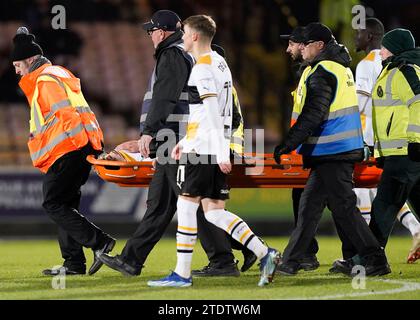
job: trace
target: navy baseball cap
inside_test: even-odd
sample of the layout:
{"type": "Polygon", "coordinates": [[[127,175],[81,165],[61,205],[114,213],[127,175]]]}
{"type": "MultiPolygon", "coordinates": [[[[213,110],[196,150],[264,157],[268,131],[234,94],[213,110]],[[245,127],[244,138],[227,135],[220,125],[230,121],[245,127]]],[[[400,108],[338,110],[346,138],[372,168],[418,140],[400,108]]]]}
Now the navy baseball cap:
{"type": "Polygon", "coordinates": [[[304,42],[304,38],[303,34],[304,30],[304,27],[300,26],[299,26],[295,28],[294,28],[291,34],[285,35],[280,35],[280,38],[284,40],[288,40],[292,41],[296,43],[300,43],[304,42]]]}
{"type": "Polygon", "coordinates": [[[327,43],[334,38],[334,37],[330,29],[325,25],[321,23],[317,22],[315,22],[308,24],[305,28],[303,33],[304,39],[304,43],[306,44],[312,42],[318,41],[322,41],[325,43],[327,43]]]}
{"type": "Polygon", "coordinates": [[[150,30],[155,28],[160,29],[167,31],[175,31],[179,28],[177,28],[177,24],[181,22],[181,20],[178,15],[174,12],[169,10],[160,10],[156,12],[155,12],[149,22],[143,23],[142,28],[145,30],[150,30]]]}

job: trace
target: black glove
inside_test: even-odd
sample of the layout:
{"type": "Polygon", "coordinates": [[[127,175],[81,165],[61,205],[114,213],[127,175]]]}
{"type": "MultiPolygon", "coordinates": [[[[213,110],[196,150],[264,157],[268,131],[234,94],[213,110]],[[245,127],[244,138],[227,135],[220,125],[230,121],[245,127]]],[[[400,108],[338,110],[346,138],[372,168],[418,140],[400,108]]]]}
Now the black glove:
{"type": "Polygon", "coordinates": [[[382,169],[384,168],[385,157],[380,157],[375,159],[376,161],[376,167],[382,169]]]}
{"type": "Polygon", "coordinates": [[[411,161],[420,162],[420,143],[409,143],[408,146],[408,156],[411,161]]]}
{"type": "Polygon", "coordinates": [[[290,152],[291,151],[288,147],[283,144],[276,146],[274,150],[273,156],[276,162],[276,163],[280,164],[281,163],[281,159],[280,158],[282,154],[286,154],[290,152]]]}

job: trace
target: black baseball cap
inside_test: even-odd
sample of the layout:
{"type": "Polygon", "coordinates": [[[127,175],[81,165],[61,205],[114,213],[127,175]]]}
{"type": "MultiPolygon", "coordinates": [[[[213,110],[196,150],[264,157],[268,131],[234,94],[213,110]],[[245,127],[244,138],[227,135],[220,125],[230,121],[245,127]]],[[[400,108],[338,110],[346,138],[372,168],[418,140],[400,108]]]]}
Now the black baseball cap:
{"type": "Polygon", "coordinates": [[[304,43],[308,43],[316,41],[322,41],[325,43],[327,43],[334,38],[332,33],[330,29],[325,25],[321,23],[317,22],[315,22],[307,25],[303,31],[304,43]]]}
{"type": "Polygon", "coordinates": [[[154,28],[163,29],[161,30],[170,31],[175,31],[179,28],[177,28],[177,24],[181,22],[181,20],[178,15],[174,12],[169,10],[160,10],[156,12],[155,12],[149,22],[143,23],[142,28],[145,30],[150,30],[154,28]]]}
{"type": "Polygon", "coordinates": [[[302,43],[304,40],[303,34],[304,28],[305,27],[299,26],[295,28],[294,28],[291,34],[285,35],[280,35],[280,38],[285,40],[289,40],[294,42],[297,43],[302,43]]]}

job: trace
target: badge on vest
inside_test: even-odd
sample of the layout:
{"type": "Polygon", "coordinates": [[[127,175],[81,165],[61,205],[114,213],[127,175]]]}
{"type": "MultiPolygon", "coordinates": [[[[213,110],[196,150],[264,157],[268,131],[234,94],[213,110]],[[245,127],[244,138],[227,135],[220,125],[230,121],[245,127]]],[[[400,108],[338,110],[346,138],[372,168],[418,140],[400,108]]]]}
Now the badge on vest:
{"type": "Polygon", "coordinates": [[[378,86],[377,90],[377,94],[379,97],[383,97],[383,90],[381,86],[378,86]]]}

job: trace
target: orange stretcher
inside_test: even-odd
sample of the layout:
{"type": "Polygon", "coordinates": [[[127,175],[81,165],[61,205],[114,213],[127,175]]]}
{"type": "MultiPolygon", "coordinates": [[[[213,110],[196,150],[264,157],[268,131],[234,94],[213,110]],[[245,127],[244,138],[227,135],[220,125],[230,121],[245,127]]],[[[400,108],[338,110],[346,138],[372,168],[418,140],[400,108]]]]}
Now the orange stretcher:
{"type": "MultiPolygon", "coordinates": [[[[308,178],[310,171],[309,169],[303,169],[302,157],[296,154],[284,155],[281,156],[281,164],[277,164],[273,159],[271,154],[263,154],[245,158],[243,163],[233,165],[232,171],[228,176],[229,186],[232,188],[295,188],[304,187],[308,178]]],[[[93,166],[96,173],[105,181],[115,183],[123,187],[148,187],[154,173],[152,162],[130,162],[103,160],[99,160],[90,155],[86,158],[93,166]]],[[[355,186],[361,188],[372,188],[377,186],[382,172],[382,170],[376,167],[374,157],[368,161],[356,164],[354,174],[355,186]]]]}

